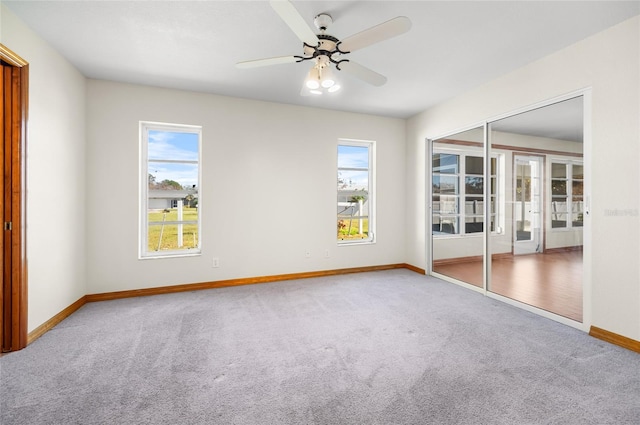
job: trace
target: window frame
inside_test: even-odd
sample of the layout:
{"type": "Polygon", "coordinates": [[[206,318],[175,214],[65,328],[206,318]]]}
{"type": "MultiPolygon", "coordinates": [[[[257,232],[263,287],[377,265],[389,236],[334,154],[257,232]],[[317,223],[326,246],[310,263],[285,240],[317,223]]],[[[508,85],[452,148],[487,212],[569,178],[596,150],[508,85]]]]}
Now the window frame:
{"type": "Polygon", "coordinates": [[[550,220],[549,224],[551,232],[562,232],[571,231],[575,229],[582,229],[584,226],[584,214],[581,227],[574,225],[573,216],[574,213],[573,208],[574,197],[578,196],[582,198],[582,211],[576,211],[577,214],[584,213],[585,209],[584,200],[584,162],[572,159],[556,158],[549,158],[549,203],[548,208],[550,220]],[[565,181],[566,191],[565,195],[554,195],[553,190],[553,181],[565,181]],[[557,178],[553,176],[553,168],[554,164],[565,165],[565,178],[557,178]],[[553,207],[554,199],[565,198],[565,211],[557,212],[553,212],[553,207]],[[557,227],[553,227],[553,217],[557,214],[565,214],[565,226],[557,227]],[[583,167],[583,179],[578,179],[574,178],[573,172],[574,166],[578,166],[583,167]],[[581,182],[583,194],[579,195],[574,195],[574,182],[581,182]]]}
{"type": "MultiPolygon", "coordinates": [[[[139,128],[139,218],[139,227],[138,260],[200,256],[202,252],[202,134],[202,125],[192,125],[146,121],[139,121],[139,128]],[[149,227],[148,217],[149,213],[149,144],[149,131],[158,131],[197,134],[198,138],[198,146],[197,161],[189,160],[173,160],[165,159],[166,162],[180,164],[197,164],[197,182],[196,184],[198,197],[197,212],[197,229],[198,234],[196,247],[188,249],[179,249],[159,251],[149,251],[148,247],[149,227]]],[[[193,220],[181,220],[186,223],[193,220]]]]}
{"type": "MultiPolygon", "coordinates": [[[[339,167],[340,154],[339,152],[340,146],[364,147],[368,148],[368,167],[366,170],[368,174],[367,209],[368,225],[367,238],[357,239],[340,239],[336,234],[336,239],[338,246],[360,245],[365,244],[372,244],[376,242],[376,210],[375,206],[376,192],[375,178],[376,154],[376,141],[345,139],[339,139],[336,148],[336,171],[335,176],[338,177],[341,170],[365,171],[365,168],[351,167],[339,167]]],[[[340,190],[336,188],[336,206],[338,206],[338,198],[340,195],[340,190]]],[[[338,223],[338,217],[336,214],[336,223],[338,223]]],[[[357,217],[366,217],[362,215],[357,217]]]]}

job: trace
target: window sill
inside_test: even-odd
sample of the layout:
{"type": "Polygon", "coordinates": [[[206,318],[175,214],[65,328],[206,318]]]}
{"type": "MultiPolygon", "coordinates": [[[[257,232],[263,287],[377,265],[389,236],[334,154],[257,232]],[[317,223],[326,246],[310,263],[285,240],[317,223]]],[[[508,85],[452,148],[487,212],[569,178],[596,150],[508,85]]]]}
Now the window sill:
{"type": "Polygon", "coordinates": [[[174,258],[197,257],[203,255],[200,251],[192,253],[171,253],[155,255],[139,256],[138,259],[141,260],[152,260],[161,259],[174,258]]]}
{"type": "Polygon", "coordinates": [[[353,240],[345,241],[338,241],[337,243],[339,247],[341,246],[345,246],[366,245],[370,245],[375,244],[375,240],[371,239],[367,239],[365,240],[357,240],[351,241],[353,240]]]}

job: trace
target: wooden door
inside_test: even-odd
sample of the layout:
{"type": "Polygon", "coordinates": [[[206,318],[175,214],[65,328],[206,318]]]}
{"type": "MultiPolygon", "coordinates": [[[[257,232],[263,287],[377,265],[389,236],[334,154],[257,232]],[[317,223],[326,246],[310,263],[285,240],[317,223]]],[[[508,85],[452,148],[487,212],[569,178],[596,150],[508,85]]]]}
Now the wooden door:
{"type": "Polygon", "coordinates": [[[0,197],[0,208],[2,232],[0,239],[0,251],[2,258],[0,262],[2,283],[0,293],[0,343],[2,352],[19,350],[27,346],[27,309],[25,215],[24,195],[25,179],[25,168],[24,155],[26,135],[28,64],[0,43],[1,86],[0,91],[0,127],[2,131],[2,141],[0,145],[0,161],[2,193],[0,197]]]}

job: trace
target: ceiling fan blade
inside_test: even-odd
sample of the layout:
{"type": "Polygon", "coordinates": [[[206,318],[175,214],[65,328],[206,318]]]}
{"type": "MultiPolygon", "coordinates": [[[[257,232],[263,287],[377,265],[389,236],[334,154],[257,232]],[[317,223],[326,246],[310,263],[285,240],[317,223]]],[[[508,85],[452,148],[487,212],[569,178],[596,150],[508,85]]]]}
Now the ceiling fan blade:
{"type": "Polygon", "coordinates": [[[338,45],[339,50],[343,52],[351,52],[385,40],[407,32],[411,27],[412,23],[408,17],[400,16],[360,32],[344,39],[338,45]]]}
{"type": "Polygon", "coordinates": [[[314,47],[318,45],[319,39],[293,5],[289,0],[270,0],[270,5],[275,11],[290,28],[302,42],[314,47]]]}
{"type": "Polygon", "coordinates": [[[240,62],[236,63],[236,67],[241,69],[245,69],[259,67],[281,64],[289,63],[293,63],[298,62],[299,58],[295,56],[283,56],[279,57],[275,57],[263,59],[253,60],[240,62]]]}
{"type": "Polygon", "coordinates": [[[345,60],[339,64],[339,70],[343,71],[372,85],[377,86],[381,86],[385,84],[388,79],[384,76],[375,72],[370,69],[350,60],[348,61],[345,60]]]}

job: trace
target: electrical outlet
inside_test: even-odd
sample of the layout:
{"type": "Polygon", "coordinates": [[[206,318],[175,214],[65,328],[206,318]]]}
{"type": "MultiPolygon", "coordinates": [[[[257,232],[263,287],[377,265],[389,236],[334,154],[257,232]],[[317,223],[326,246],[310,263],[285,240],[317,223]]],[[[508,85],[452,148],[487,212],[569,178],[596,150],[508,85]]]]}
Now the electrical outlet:
{"type": "Polygon", "coordinates": [[[330,253],[329,249],[326,249],[324,252],[324,256],[325,258],[329,258],[330,257],[330,253]]]}
{"type": "Polygon", "coordinates": [[[311,256],[311,254],[309,250],[308,250],[306,251],[305,252],[305,258],[310,258],[311,256]]]}
{"type": "Polygon", "coordinates": [[[220,266],[219,262],[219,258],[215,257],[214,256],[212,263],[212,267],[214,268],[218,268],[220,266]]]}

